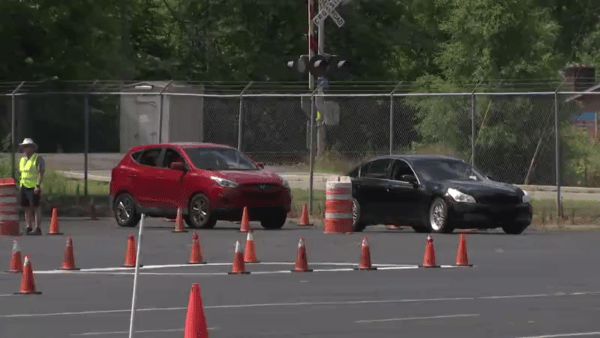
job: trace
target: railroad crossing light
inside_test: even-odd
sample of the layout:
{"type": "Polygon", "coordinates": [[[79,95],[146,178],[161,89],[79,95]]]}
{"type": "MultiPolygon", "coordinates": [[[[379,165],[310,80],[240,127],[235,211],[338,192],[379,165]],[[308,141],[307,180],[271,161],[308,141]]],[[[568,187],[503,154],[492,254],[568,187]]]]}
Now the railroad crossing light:
{"type": "Polygon", "coordinates": [[[313,76],[318,77],[323,76],[327,72],[328,64],[327,58],[321,55],[315,55],[309,62],[309,71],[313,76]]]}
{"type": "Polygon", "coordinates": [[[302,55],[296,60],[292,60],[287,62],[287,66],[290,70],[303,74],[306,72],[307,68],[307,57],[306,55],[302,55]]]}

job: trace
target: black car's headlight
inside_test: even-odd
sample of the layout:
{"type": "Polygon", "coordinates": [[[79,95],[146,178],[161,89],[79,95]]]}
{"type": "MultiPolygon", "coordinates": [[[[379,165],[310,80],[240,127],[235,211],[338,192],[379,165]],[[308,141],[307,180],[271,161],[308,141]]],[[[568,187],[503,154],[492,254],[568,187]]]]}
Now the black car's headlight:
{"type": "Polygon", "coordinates": [[[530,203],[531,201],[531,199],[527,192],[523,190],[522,202],[525,203],[530,203]]]}
{"type": "Polygon", "coordinates": [[[451,197],[454,201],[461,203],[476,203],[474,197],[464,193],[452,188],[448,188],[447,195],[451,197]]]}

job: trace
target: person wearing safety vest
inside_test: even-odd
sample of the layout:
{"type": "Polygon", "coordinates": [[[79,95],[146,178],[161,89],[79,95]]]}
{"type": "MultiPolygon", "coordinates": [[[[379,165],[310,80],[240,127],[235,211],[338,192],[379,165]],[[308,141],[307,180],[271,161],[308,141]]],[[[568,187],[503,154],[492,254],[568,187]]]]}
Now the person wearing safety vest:
{"type": "Polygon", "coordinates": [[[25,138],[23,142],[19,144],[19,151],[25,152],[25,156],[20,159],[19,166],[19,181],[21,205],[25,209],[26,235],[41,235],[40,222],[41,224],[41,206],[40,202],[41,196],[41,184],[43,180],[45,169],[45,162],[43,158],[36,153],[37,149],[37,145],[29,138],[25,138]],[[35,226],[32,224],[35,219],[35,226]]]}

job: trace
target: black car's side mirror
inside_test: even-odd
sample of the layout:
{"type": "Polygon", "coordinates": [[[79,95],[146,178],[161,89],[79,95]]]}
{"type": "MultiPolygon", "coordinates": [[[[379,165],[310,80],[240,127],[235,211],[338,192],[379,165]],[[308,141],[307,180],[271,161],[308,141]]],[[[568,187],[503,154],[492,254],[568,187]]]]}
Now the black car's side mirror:
{"type": "Polygon", "coordinates": [[[491,174],[487,174],[486,177],[490,180],[494,180],[494,176],[491,174]]]}
{"type": "Polygon", "coordinates": [[[411,184],[415,185],[417,184],[417,180],[415,176],[411,175],[402,175],[401,178],[402,181],[407,182],[411,184]]]}

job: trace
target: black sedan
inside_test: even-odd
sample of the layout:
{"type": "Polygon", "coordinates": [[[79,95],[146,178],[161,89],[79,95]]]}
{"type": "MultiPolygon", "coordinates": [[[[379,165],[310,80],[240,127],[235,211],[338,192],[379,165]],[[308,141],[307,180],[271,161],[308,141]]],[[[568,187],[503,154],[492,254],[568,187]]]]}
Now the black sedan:
{"type": "Polygon", "coordinates": [[[353,194],[353,227],[356,232],[363,231],[367,225],[408,225],[418,232],[449,233],[458,228],[490,229],[500,227],[508,234],[521,234],[532,222],[532,209],[530,198],[527,193],[515,185],[493,181],[464,161],[452,157],[433,155],[397,155],[377,157],[362,163],[347,174],[352,178],[353,194]]]}

